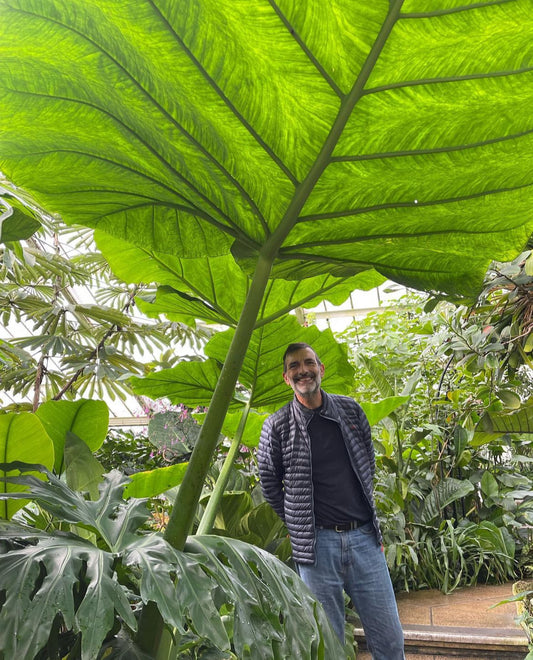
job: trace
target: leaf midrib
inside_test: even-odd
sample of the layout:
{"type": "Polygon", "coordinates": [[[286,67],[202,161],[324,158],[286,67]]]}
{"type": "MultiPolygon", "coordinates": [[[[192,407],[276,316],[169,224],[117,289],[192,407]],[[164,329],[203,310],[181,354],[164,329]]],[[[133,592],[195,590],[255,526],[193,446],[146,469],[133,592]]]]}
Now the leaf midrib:
{"type": "Polygon", "coordinates": [[[355,107],[364,94],[364,88],[395,24],[398,20],[401,8],[404,0],[391,0],[388,14],[382,26],[350,92],[343,100],[336,118],[320,151],[303,182],[297,188],[288,208],[276,229],[263,245],[260,252],[263,257],[272,262],[287,236],[298,221],[298,216],[323,172],[331,161],[332,154],[355,107]]]}

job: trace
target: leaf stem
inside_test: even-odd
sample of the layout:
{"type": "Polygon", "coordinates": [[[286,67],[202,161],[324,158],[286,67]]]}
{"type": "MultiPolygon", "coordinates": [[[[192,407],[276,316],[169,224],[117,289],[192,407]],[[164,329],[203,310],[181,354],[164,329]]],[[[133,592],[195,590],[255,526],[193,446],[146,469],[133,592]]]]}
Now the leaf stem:
{"type": "Polygon", "coordinates": [[[216,482],[215,486],[198,527],[197,534],[210,534],[213,528],[217,512],[219,508],[222,498],[227,486],[240,445],[246,423],[250,410],[250,402],[248,402],[244,410],[236,433],[226,457],[221,471],[216,482]]]}

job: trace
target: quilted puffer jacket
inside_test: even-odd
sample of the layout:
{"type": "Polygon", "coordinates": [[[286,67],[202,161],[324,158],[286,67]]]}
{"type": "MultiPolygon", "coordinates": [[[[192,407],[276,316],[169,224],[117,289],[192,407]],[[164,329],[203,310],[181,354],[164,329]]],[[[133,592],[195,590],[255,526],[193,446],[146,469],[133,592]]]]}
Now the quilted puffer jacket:
{"type": "MultiPolygon", "coordinates": [[[[286,524],[290,536],[294,560],[299,563],[312,564],[315,559],[315,533],[310,442],[307,425],[311,417],[310,412],[295,399],[267,418],[263,426],[257,454],[262,491],[266,500],[286,524]]],[[[375,460],[368,421],[360,406],[350,397],[328,394],[322,391],[323,401],[321,415],[339,423],[354,471],[359,479],[372,511],[377,543],[381,544],[382,540],[373,495],[373,480],[375,469],[375,460]]]]}

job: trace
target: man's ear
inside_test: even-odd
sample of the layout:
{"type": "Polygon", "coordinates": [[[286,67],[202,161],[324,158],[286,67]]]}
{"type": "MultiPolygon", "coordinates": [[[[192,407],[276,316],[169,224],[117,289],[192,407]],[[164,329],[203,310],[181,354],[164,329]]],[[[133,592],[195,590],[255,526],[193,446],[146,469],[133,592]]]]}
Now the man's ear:
{"type": "Polygon", "coordinates": [[[283,378],[286,384],[290,387],[291,387],[291,384],[289,380],[287,372],[283,372],[283,378]]]}
{"type": "Polygon", "coordinates": [[[323,363],[321,363],[320,368],[320,374],[322,378],[323,376],[325,371],[325,367],[323,363]]]}

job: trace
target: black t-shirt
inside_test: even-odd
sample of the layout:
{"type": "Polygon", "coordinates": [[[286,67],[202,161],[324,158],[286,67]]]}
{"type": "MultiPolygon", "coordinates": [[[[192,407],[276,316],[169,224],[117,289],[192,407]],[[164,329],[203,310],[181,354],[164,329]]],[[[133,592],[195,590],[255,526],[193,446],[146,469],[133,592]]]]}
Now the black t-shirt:
{"type": "Polygon", "coordinates": [[[372,518],[371,510],[364,495],[358,478],[352,468],[347,450],[338,423],[320,416],[320,409],[316,409],[307,426],[311,441],[312,473],[315,521],[317,525],[339,524],[353,521],[366,522],[372,518]]]}

